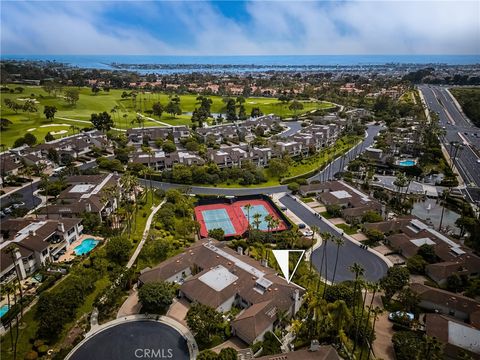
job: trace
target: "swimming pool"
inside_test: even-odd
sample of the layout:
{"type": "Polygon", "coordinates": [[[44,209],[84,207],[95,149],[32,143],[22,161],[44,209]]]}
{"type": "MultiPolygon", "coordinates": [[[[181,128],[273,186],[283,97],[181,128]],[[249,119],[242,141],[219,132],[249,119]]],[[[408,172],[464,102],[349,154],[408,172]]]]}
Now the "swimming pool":
{"type": "Polygon", "coordinates": [[[0,309],[0,318],[4,316],[8,311],[9,310],[9,306],[5,304],[6,305],[1,306],[0,309]]]}
{"type": "Polygon", "coordinates": [[[402,160],[397,163],[401,166],[407,167],[411,166],[415,166],[416,165],[416,161],[411,159],[407,159],[409,160],[402,160]]]}
{"type": "Polygon", "coordinates": [[[74,250],[75,254],[80,256],[88,253],[96,247],[99,242],[99,241],[92,238],[88,238],[88,239],[83,240],[81,244],[75,247],[74,250]]]}

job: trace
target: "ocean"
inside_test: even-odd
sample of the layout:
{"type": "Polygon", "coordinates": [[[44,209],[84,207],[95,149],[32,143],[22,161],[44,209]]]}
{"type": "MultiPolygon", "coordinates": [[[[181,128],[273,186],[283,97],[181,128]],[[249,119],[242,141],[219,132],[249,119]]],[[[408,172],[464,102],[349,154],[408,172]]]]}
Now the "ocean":
{"type": "Polygon", "coordinates": [[[480,64],[480,55],[323,55],[247,56],[160,56],[138,55],[2,55],[0,56],[1,60],[29,60],[54,61],[67,64],[74,67],[95,69],[124,70],[133,70],[143,73],[153,72],[160,73],[203,71],[211,72],[216,71],[247,72],[277,70],[308,70],[312,71],[321,70],[326,71],[341,68],[353,68],[399,64],[432,64],[463,65],[480,64]]]}

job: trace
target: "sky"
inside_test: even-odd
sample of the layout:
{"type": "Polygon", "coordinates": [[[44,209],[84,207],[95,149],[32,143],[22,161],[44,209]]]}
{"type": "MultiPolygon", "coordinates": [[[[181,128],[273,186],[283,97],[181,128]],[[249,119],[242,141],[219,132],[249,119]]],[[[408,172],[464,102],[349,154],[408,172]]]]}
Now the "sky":
{"type": "Polygon", "coordinates": [[[285,1],[194,1],[40,1],[0,0],[0,54],[71,55],[75,54],[118,55],[318,55],[433,54],[480,54],[480,1],[415,0],[348,1],[285,1]]]}

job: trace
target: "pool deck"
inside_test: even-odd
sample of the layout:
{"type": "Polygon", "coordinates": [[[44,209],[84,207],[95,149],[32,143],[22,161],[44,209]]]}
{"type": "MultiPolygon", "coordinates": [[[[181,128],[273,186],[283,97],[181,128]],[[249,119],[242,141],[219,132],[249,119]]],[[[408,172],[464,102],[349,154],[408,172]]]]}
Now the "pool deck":
{"type": "Polygon", "coordinates": [[[77,256],[74,251],[75,247],[76,247],[81,244],[83,240],[88,239],[93,239],[97,240],[101,242],[104,240],[102,237],[95,236],[87,234],[82,234],[80,237],[71,244],[69,246],[67,250],[63,255],[59,257],[58,262],[62,262],[71,260],[77,256]]]}

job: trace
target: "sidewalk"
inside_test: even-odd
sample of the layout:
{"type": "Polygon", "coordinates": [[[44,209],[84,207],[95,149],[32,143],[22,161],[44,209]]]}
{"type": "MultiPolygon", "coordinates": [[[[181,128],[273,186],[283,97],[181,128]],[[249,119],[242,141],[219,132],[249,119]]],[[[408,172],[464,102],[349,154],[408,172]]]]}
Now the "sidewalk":
{"type": "Polygon", "coordinates": [[[149,231],[151,226],[151,224],[155,215],[158,211],[163,205],[166,201],[165,198],[159,205],[154,208],[147,220],[144,231],[142,237],[142,239],[137,247],[134,252],[127,265],[126,266],[128,270],[132,267],[141,251],[148,236],[149,231]]]}

